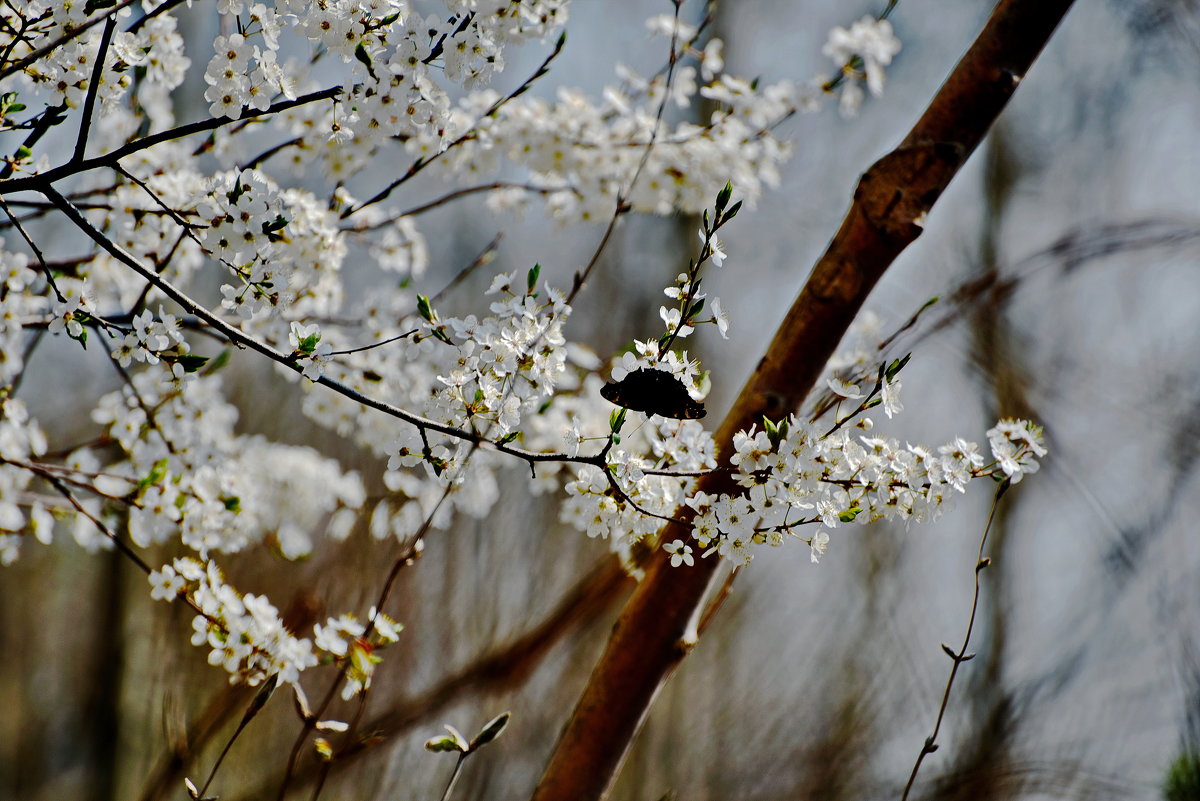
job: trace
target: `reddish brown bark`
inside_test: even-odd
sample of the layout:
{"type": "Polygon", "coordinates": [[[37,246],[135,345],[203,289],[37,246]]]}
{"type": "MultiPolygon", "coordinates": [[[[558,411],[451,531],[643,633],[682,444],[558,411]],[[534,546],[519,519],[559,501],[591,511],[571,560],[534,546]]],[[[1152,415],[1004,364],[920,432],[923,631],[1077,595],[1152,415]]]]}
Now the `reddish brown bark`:
{"type": "MultiPolygon", "coordinates": [[[[904,248],[919,236],[924,216],[985,135],[1070,6],[1072,0],[1004,0],[997,5],[989,21],[900,146],[877,162],[862,176],[843,224],[822,256],[715,438],[721,453],[729,454],[734,433],[748,428],[767,416],[776,420],[800,406],[873,286],[904,248]]],[[[670,568],[660,551],[622,614],[534,794],[533,801],[585,801],[604,797],[657,691],[690,649],[688,633],[718,564],[716,559],[699,559],[693,568],[670,568]]],[[[737,492],[729,471],[705,476],[699,488],[708,493],[737,492]]],[[[671,522],[662,533],[665,542],[688,535],[671,522]]]]}

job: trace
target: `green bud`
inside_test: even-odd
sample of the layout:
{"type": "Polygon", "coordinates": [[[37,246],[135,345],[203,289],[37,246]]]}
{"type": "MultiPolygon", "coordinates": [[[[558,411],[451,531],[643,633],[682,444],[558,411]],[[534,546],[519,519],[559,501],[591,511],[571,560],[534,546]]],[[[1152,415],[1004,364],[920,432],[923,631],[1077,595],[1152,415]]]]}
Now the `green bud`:
{"type": "Polygon", "coordinates": [[[470,746],[463,735],[451,725],[443,724],[449,734],[433,738],[426,742],[425,749],[434,752],[457,751],[463,753],[469,752],[470,746]]]}
{"type": "Polygon", "coordinates": [[[486,724],[475,737],[469,745],[469,749],[473,750],[489,743],[496,739],[503,731],[507,725],[512,713],[507,711],[494,718],[486,724]]]}

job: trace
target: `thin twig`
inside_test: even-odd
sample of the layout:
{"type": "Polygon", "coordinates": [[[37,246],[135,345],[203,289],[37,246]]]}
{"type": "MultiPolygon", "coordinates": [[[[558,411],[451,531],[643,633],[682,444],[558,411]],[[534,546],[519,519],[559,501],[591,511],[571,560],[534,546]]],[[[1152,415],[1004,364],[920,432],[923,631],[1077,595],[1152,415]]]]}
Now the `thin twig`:
{"type": "Polygon", "coordinates": [[[371,231],[386,227],[397,219],[409,216],[416,216],[463,197],[482,192],[496,191],[502,189],[520,189],[528,192],[545,195],[565,191],[580,195],[579,190],[571,186],[544,186],[511,182],[496,181],[490,183],[457,189],[431,201],[407,209],[378,222],[356,226],[344,226],[340,230],[355,233],[371,231]]]}
{"type": "MultiPolygon", "coordinates": [[[[345,219],[368,207],[387,199],[395,189],[415,176],[446,153],[474,137],[476,125],[472,127],[437,153],[427,158],[418,158],[401,177],[396,179],[369,199],[344,211],[340,216],[345,219]]],[[[552,61],[561,53],[566,40],[564,34],[559,37],[554,48],[534,73],[520,86],[514,91],[494,102],[480,118],[485,119],[494,115],[507,103],[528,91],[535,81],[546,74],[552,61]]]]}
{"type": "Polygon", "coordinates": [[[937,739],[947,708],[952,687],[960,666],[975,656],[967,653],[979,604],[981,586],[980,575],[990,564],[991,560],[983,555],[989,533],[993,524],[1000,500],[1011,485],[1007,479],[997,487],[987,522],[980,540],[976,564],[974,570],[974,591],[968,623],[961,647],[956,652],[943,643],[942,650],[952,659],[952,667],[946,683],[937,717],[931,734],[926,738],[915,762],[900,801],[907,801],[924,758],[938,749],[937,739]]]}
{"type": "Polygon", "coordinates": [[[503,238],[503,232],[496,235],[471,262],[456,274],[454,278],[433,296],[430,300],[430,304],[436,304],[455,288],[473,274],[476,270],[492,261],[503,238]]]}
{"type": "Polygon", "coordinates": [[[679,17],[682,0],[672,0],[674,7],[674,21],[669,58],[663,96],[659,104],[650,137],[627,187],[618,193],[613,214],[599,243],[585,267],[574,275],[571,289],[567,297],[567,303],[571,304],[586,282],[599,260],[614,232],[619,218],[630,209],[626,200],[632,193],[649,159],[651,153],[657,141],[667,105],[670,99],[675,69],[680,55],[677,51],[679,17]]]}
{"type": "Polygon", "coordinates": [[[41,268],[43,274],[60,303],[66,303],[66,297],[57,286],[52,272],[49,268],[43,254],[35,242],[22,225],[14,216],[4,198],[0,194],[0,206],[31,249],[41,268]]]}

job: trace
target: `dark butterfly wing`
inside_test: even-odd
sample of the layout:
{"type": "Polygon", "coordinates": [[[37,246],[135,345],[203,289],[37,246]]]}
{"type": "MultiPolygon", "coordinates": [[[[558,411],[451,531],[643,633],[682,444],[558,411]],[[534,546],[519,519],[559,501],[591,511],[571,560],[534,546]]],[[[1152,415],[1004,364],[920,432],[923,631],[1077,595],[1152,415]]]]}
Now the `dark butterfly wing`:
{"type": "Polygon", "coordinates": [[[706,411],[702,405],[691,398],[681,380],[666,371],[641,367],[618,382],[608,382],[601,390],[602,397],[619,406],[644,413],[679,419],[698,419],[705,416],[706,411]]]}

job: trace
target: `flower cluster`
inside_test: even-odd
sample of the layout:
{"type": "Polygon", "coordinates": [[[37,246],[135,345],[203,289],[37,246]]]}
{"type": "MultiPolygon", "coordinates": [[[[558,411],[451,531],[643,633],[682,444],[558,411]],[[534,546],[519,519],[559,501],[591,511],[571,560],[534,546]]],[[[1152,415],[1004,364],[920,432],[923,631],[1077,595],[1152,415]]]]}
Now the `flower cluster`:
{"type": "Polygon", "coordinates": [[[551,396],[565,362],[563,327],[571,311],[560,291],[547,286],[544,301],[536,297],[536,267],[527,280],[518,285],[518,273],[502,273],[495,278],[486,294],[501,293],[506,297],[490,304],[491,315],[478,321],[474,315],[448,320],[445,327],[456,351],[451,369],[436,376],[441,388],[434,394],[434,418],[474,428],[485,422],[489,437],[502,438],[517,428],[524,413],[534,410],[551,396]]]}
{"type": "Polygon", "coordinates": [[[397,641],[404,627],[372,607],[367,614],[371,622],[370,635],[366,626],[351,614],[345,614],[314,626],[315,644],[318,649],[332,656],[335,662],[344,665],[346,682],[342,690],[342,698],[347,700],[369,688],[377,665],[383,660],[378,653],[379,649],[397,641]]]}
{"type": "Polygon", "coordinates": [[[41,500],[28,501],[24,497],[33,477],[29,471],[21,468],[20,464],[45,452],[47,445],[44,433],[36,421],[31,419],[24,404],[16,398],[0,398],[0,566],[6,566],[17,560],[25,531],[44,544],[50,543],[53,521],[41,500]],[[22,512],[22,506],[28,507],[28,513],[22,512]]]}
{"type": "Polygon", "coordinates": [[[282,189],[258,170],[239,171],[229,171],[213,177],[210,188],[198,203],[197,212],[206,225],[200,232],[205,249],[237,275],[237,283],[222,285],[222,307],[248,319],[261,311],[276,315],[285,308],[291,316],[328,313],[337,308],[343,297],[338,274],[348,246],[338,234],[335,215],[323,207],[311,193],[297,189],[282,189]]]}
{"type": "MultiPolygon", "coordinates": [[[[947,508],[955,493],[964,493],[969,479],[1000,475],[1017,481],[1022,473],[1036,470],[1036,458],[1045,454],[1039,430],[1022,421],[1004,421],[988,433],[996,459],[988,465],[975,444],[958,439],[935,450],[917,445],[902,445],[893,438],[855,434],[844,428],[824,437],[810,424],[793,416],[778,425],[736,434],[731,462],[736,469],[735,479],[746,490],[744,495],[707,496],[699,493],[687,502],[696,513],[691,534],[706,554],[715,552],[740,564],[749,563],[754,545],[781,545],[788,535],[809,542],[815,561],[828,543],[828,534],[819,529],[811,536],[797,534],[798,527],[819,524],[831,530],[844,523],[866,524],[883,519],[925,521],[935,519],[947,508]]],[[[870,418],[861,418],[856,429],[870,431],[870,418]]]]}
{"type": "Polygon", "coordinates": [[[113,358],[123,367],[129,367],[134,361],[153,365],[165,360],[171,365],[172,376],[177,382],[190,378],[186,368],[186,361],[180,358],[190,353],[190,347],[184,338],[177,317],[167,312],[160,305],[158,320],[148,308],[133,318],[133,326],[112,352],[113,358]]]}
{"type": "Polygon", "coordinates": [[[702,471],[716,466],[716,454],[711,434],[697,421],[653,417],[637,429],[636,433],[621,440],[621,446],[607,452],[605,470],[589,465],[572,466],[575,478],[564,483],[566,496],[561,509],[561,519],[592,537],[608,538],[614,551],[625,555],[636,542],[655,533],[688,497],[695,484],[695,478],[652,474],[647,471],[702,471]]]}
{"type": "Polygon", "coordinates": [[[209,664],[222,666],[230,675],[230,682],[256,686],[275,674],[284,683],[295,683],[302,671],[319,663],[311,639],[297,637],[286,629],[277,610],[266,597],[240,593],[225,581],[221,571],[213,562],[183,557],[150,573],[151,597],[169,601],[184,594],[199,612],[193,619],[192,645],[210,647],[209,664]]]}
{"type": "MultiPolygon", "coordinates": [[[[129,493],[128,528],[132,541],[141,547],[178,537],[202,556],[215,552],[234,552],[266,539],[290,559],[310,552],[313,532],[323,529],[344,530],[353,519],[346,516],[363,503],[365,493],[357,473],[343,473],[333,460],[320,458],[311,449],[272,443],[260,436],[235,435],[236,410],[222,396],[220,379],[211,375],[187,384],[186,391],[162,382],[151,372],[134,373],[131,384],[102,398],[93,415],[126,455],[126,460],[104,467],[109,476],[124,477],[134,489],[129,493]]],[[[76,457],[79,462],[97,465],[98,457],[85,450],[76,457]]]]}
{"type": "MultiPolygon", "coordinates": [[[[488,174],[499,155],[530,170],[531,182],[544,188],[549,214],[562,222],[603,220],[612,214],[619,193],[635,210],[663,215],[674,209],[697,214],[711,198],[713,191],[731,180],[743,197],[753,200],[766,188],[778,185],[780,165],[790,156],[790,146],[770,135],[769,128],[805,104],[806,93],[785,82],[753,89],[750,83],[724,74],[700,86],[695,79],[695,67],[685,66],[675,74],[671,92],[678,105],[688,105],[701,96],[718,106],[705,124],[663,122],[656,113],[667,87],[666,74],[645,78],[627,67],[621,70],[622,83],[606,87],[598,103],[577,90],[560,89],[553,104],[539,98],[521,98],[503,105],[495,114],[478,122],[476,136],[445,155],[445,169],[460,175],[488,174]],[[640,179],[631,189],[626,185],[645,155],[640,179]]],[[[519,206],[529,195],[521,189],[508,189],[492,194],[492,207],[501,209],[519,206]]],[[[463,101],[461,114],[469,120],[479,116],[481,102],[474,98],[463,101]]]]}
{"type": "Polygon", "coordinates": [[[840,100],[840,109],[845,116],[852,116],[856,114],[863,100],[862,81],[875,97],[882,96],[885,78],[884,69],[901,49],[901,44],[894,34],[891,23],[885,19],[880,19],[866,15],[849,28],[835,27],[831,32],[822,52],[841,68],[844,80],[840,100]]]}
{"type": "Polygon", "coordinates": [[[25,254],[6,252],[0,247],[0,348],[0,386],[8,386],[20,376],[25,366],[25,343],[24,326],[26,321],[44,310],[46,299],[33,291],[33,285],[39,276],[25,254]]]}

